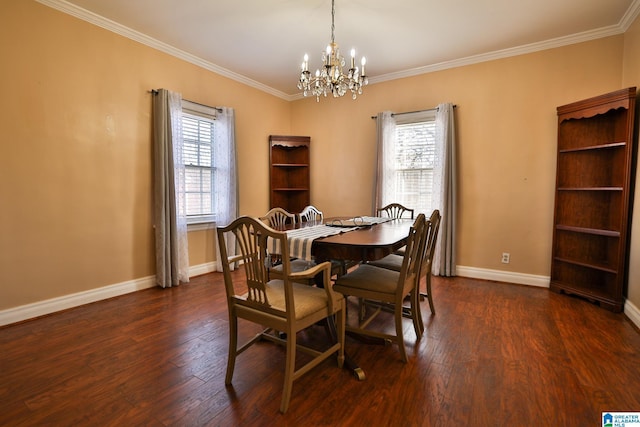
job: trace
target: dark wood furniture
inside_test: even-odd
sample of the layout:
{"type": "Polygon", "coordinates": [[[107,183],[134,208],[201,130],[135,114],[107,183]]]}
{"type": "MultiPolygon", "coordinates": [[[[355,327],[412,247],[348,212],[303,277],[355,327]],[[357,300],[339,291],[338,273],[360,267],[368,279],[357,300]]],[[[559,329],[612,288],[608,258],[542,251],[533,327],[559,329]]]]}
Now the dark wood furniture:
{"type": "Polygon", "coordinates": [[[634,87],[558,107],[558,149],[551,275],[550,290],[581,296],[598,303],[603,307],[616,312],[622,312],[627,276],[630,209],[632,205],[632,180],[635,165],[633,164],[636,88],[634,87]]]}
{"type": "Polygon", "coordinates": [[[331,260],[373,261],[385,257],[405,245],[413,219],[397,219],[391,221],[332,236],[316,239],[312,245],[312,254],[318,261],[331,260]]]}
{"type": "Polygon", "coordinates": [[[310,136],[293,136],[269,135],[270,153],[270,208],[280,207],[290,212],[299,212],[310,203],[310,136]]]}
{"type": "MultiPolygon", "coordinates": [[[[419,272],[417,288],[411,307],[404,307],[404,315],[418,321],[418,325],[419,329],[416,329],[417,336],[420,337],[424,331],[424,324],[419,307],[419,301],[424,298],[427,298],[430,308],[431,314],[435,316],[435,309],[433,299],[431,283],[432,281],[432,271],[433,259],[437,242],[438,235],[441,218],[440,211],[436,208],[432,213],[428,222],[426,238],[422,242],[425,247],[422,251],[424,257],[422,265],[419,272]],[[420,292],[420,282],[423,276],[425,277],[425,286],[426,292],[420,292]],[[413,313],[414,309],[417,317],[413,313]]],[[[405,257],[396,252],[379,260],[370,262],[371,265],[396,271],[400,271],[405,257]]]]}
{"type": "Polygon", "coordinates": [[[414,209],[407,208],[401,204],[397,203],[392,203],[377,209],[377,215],[381,217],[386,216],[390,218],[400,218],[405,217],[406,212],[411,219],[415,218],[414,217],[414,209]]]}
{"type": "MultiPolygon", "coordinates": [[[[342,367],[344,360],[345,301],[342,294],[334,291],[330,284],[331,264],[327,263],[315,265],[304,271],[292,272],[290,266],[286,234],[272,229],[258,219],[243,215],[225,227],[217,227],[217,234],[222,261],[229,316],[229,342],[225,385],[231,387],[237,356],[256,343],[266,340],[286,346],[286,357],[284,373],[284,383],[280,411],[285,414],[289,406],[294,381],[330,357],[337,355],[338,367],[342,367]],[[335,341],[323,349],[307,346],[297,342],[297,333],[330,317],[336,327],[335,341]],[[278,241],[282,250],[282,273],[280,281],[271,281],[265,266],[270,239],[278,241]],[[261,326],[262,330],[250,338],[238,335],[238,318],[261,326]],[[319,273],[324,277],[323,286],[313,287],[298,283],[299,280],[311,279],[319,273]],[[247,280],[234,280],[237,276],[230,274],[235,263],[242,264],[247,280]],[[234,236],[237,242],[238,254],[228,254],[226,240],[227,236],[234,236]],[[304,363],[296,363],[298,351],[305,354],[304,363]],[[286,333],[285,340],[274,332],[286,333]]],[[[268,366],[272,365],[267,359],[260,358],[268,366]]]]}
{"type": "MultiPolygon", "coordinates": [[[[409,219],[397,219],[390,221],[327,237],[319,238],[313,241],[311,252],[316,262],[336,260],[355,261],[370,261],[380,259],[392,253],[400,247],[405,246],[413,220],[409,219]]],[[[364,380],[366,376],[364,372],[354,360],[345,351],[344,367],[352,372],[358,380],[364,380]]],[[[289,227],[293,228],[318,225],[314,222],[300,222],[289,227]]],[[[347,217],[325,219],[325,223],[329,223],[335,219],[346,219],[347,217]]],[[[335,333],[335,328],[329,321],[329,329],[335,333]]],[[[374,339],[364,339],[370,343],[376,343],[374,339]]]]}
{"type": "Polygon", "coordinates": [[[405,312],[403,302],[407,299],[411,299],[412,304],[409,316],[413,322],[417,338],[421,337],[421,328],[419,324],[423,320],[419,314],[419,307],[416,289],[416,282],[420,275],[420,269],[422,261],[422,253],[430,225],[423,214],[419,214],[408,233],[405,253],[401,267],[399,271],[377,267],[364,263],[357,268],[337,278],[332,289],[347,297],[356,297],[363,305],[362,317],[354,324],[348,323],[345,328],[349,332],[380,340],[394,343],[398,346],[401,358],[404,363],[408,362],[404,339],[403,320],[405,312]],[[395,329],[389,328],[385,321],[382,326],[371,327],[371,323],[384,311],[393,310],[395,329]],[[374,308],[371,313],[366,314],[366,306],[371,304],[374,308]]]}

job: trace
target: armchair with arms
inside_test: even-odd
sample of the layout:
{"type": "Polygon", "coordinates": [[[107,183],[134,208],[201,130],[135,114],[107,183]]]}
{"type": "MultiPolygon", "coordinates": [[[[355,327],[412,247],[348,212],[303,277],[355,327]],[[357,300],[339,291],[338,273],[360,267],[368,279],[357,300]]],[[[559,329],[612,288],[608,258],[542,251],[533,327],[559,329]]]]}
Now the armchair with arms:
{"type": "Polygon", "coordinates": [[[240,217],[227,226],[218,228],[217,233],[223,265],[223,270],[229,317],[229,342],[227,368],[225,382],[227,386],[231,385],[237,356],[263,338],[286,346],[286,354],[284,382],[280,411],[284,413],[288,408],[294,381],[330,356],[337,354],[338,367],[342,367],[344,360],[344,339],[345,309],[343,296],[333,290],[330,280],[330,263],[326,262],[314,266],[308,270],[292,273],[290,267],[286,234],[272,229],[256,218],[240,217]],[[297,343],[296,336],[298,332],[322,320],[335,318],[337,342],[331,343],[327,349],[319,351],[297,343]],[[266,266],[268,239],[279,239],[283,253],[282,264],[282,279],[269,279],[266,266]],[[245,343],[238,345],[238,319],[243,319],[263,326],[263,330],[245,343]],[[295,281],[316,276],[319,272],[324,274],[324,287],[308,286],[295,281]],[[231,265],[240,262],[244,270],[244,279],[234,283],[235,274],[231,275],[231,265]],[[312,359],[296,369],[296,354],[298,350],[311,355],[312,359]],[[226,237],[235,237],[238,254],[229,254],[224,243],[226,237]]]}

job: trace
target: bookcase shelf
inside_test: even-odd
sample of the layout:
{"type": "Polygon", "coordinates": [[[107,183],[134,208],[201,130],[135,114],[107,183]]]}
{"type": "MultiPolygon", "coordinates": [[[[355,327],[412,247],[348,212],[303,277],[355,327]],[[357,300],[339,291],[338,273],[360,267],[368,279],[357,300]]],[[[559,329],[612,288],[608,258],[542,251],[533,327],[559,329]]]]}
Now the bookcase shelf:
{"type": "Polygon", "coordinates": [[[632,203],[631,181],[635,168],[633,152],[634,146],[634,127],[636,88],[633,87],[558,107],[558,151],[550,290],[581,296],[615,312],[623,311],[626,288],[628,257],[629,222],[632,203]]]}
{"type": "Polygon", "coordinates": [[[270,151],[270,208],[280,207],[292,213],[298,213],[305,207],[310,204],[310,136],[295,136],[269,135],[270,151]]]}

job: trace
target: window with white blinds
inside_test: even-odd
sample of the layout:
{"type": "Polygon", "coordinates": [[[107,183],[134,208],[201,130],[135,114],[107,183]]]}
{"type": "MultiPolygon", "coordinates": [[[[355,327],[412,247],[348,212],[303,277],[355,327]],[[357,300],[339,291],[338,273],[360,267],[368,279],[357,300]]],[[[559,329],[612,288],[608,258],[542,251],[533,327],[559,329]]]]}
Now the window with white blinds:
{"type": "Polygon", "coordinates": [[[395,175],[395,190],[396,200],[405,206],[411,207],[418,212],[429,212],[432,208],[432,194],[433,172],[435,157],[435,117],[419,121],[404,123],[397,123],[395,129],[395,175]]]}
{"type": "Polygon", "coordinates": [[[185,109],[183,105],[182,129],[183,133],[183,162],[185,166],[185,191],[187,223],[209,222],[215,220],[215,210],[213,193],[214,187],[213,172],[213,152],[215,119],[215,115],[208,115],[185,109]]]}

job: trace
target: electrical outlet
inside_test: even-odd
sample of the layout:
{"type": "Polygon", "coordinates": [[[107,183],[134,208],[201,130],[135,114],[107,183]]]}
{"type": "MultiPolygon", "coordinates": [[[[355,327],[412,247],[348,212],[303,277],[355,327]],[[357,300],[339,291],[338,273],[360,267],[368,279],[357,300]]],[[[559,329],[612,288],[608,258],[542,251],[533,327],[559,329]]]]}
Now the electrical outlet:
{"type": "Polygon", "coordinates": [[[510,254],[505,252],[506,253],[502,253],[502,255],[501,262],[507,264],[510,262],[510,254]]]}

